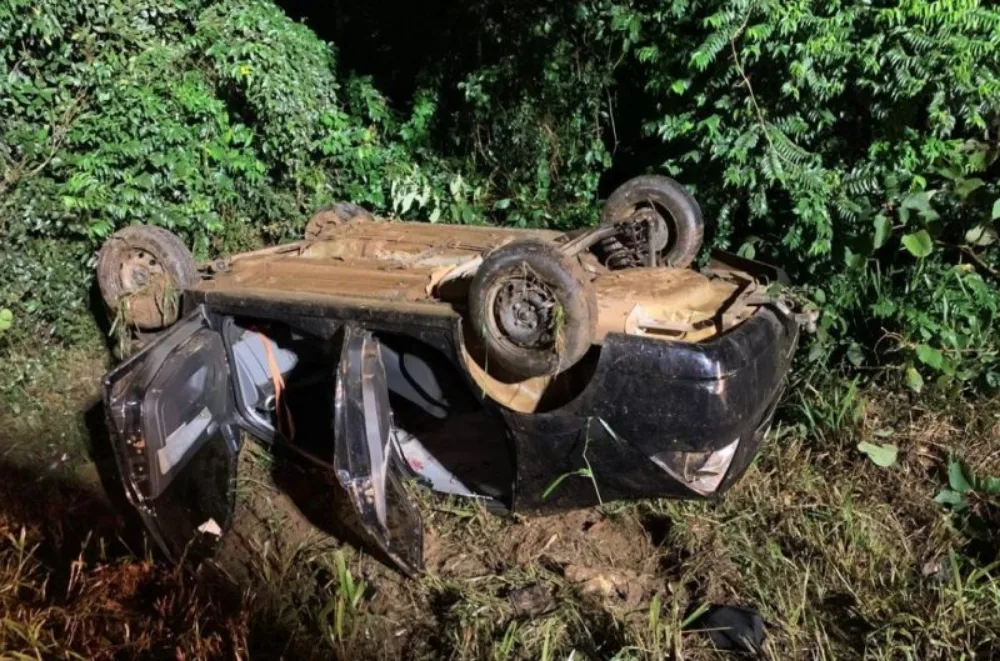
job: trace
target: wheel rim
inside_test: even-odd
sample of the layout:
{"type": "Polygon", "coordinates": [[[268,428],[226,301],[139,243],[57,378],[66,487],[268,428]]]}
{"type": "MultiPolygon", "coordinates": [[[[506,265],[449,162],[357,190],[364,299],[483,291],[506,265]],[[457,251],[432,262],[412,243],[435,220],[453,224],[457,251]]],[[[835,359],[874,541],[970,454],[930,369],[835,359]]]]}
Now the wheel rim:
{"type": "Polygon", "coordinates": [[[117,312],[124,324],[142,329],[155,329],[168,325],[177,319],[179,312],[178,300],[175,292],[177,283],[165,264],[154,254],[145,248],[129,247],[121,258],[118,271],[119,285],[118,297],[115,305],[117,312]]]}
{"type": "Polygon", "coordinates": [[[166,275],[161,262],[151,252],[138,248],[131,248],[122,261],[119,275],[123,294],[132,294],[143,291],[156,283],[161,282],[166,275]]]}
{"type": "Polygon", "coordinates": [[[539,351],[551,350],[557,344],[558,316],[559,304],[554,290],[534,275],[526,273],[501,278],[491,293],[488,319],[490,334],[504,342],[518,348],[539,351]]]}

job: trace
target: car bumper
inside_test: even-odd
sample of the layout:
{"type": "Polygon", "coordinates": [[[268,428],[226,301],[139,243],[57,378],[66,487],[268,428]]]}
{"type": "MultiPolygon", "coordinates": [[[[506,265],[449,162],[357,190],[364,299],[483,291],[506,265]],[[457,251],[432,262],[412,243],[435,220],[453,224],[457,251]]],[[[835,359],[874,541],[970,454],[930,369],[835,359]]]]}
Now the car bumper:
{"type": "Polygon", "coordinates": [[[776,306],[767,306],[739,326],[709,342],[694,344],[661,341],[621,334],[608,336],[589,386],[570,403],[554,411],[527,415],[504,410],[503,414],[514,438],[517,468],[514,508],[529,511],[557,510],[611,500],[665,497],[692,498],[713,497],[725,491],[747,470],[769,428],[798,339],[799,327],[792,315],[776,306]]]}

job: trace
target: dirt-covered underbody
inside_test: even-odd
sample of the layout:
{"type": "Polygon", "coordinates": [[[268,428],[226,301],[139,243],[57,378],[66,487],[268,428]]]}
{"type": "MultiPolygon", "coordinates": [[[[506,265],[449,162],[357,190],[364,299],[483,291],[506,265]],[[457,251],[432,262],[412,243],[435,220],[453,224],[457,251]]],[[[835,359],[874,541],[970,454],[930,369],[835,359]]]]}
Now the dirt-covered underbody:
{"type": "MultiPolygon", "coordinates": [[[[105,399],[126,491],[165,552],[176,558],[212,552],[232,524],[239,453],[245,436],[287,448],[327,471],[363,535],[389,561],[410,573],[423,567],[422,524],[410,484],[483,501],[490,509],[547,512],[615,500],[665,497],[712,498],[724,492],[745,472],[770,424],[803,320],[776,289],[784,278],[781,270],[726,254],[715,254],[700,270],[691,266],[701,244],[701,213],[689,195],[664,178],[641,178],[608,206],[601,226],[571,233],[383,221],[350,204],[320,213],[309,224],[305,240],[216,260],[196,280],[176,238],[135,227],[110,241],[99,263],[105,299],[118,301],[137,327],[162,322],[154,340],[105,377],[105,399]],[[177,309],[164,305],[164,282],[177,284],[177,309]],[[134,283],[157,283],[153,299],[134,283]],[[148,304],[128,308],[132,296],[148,304]]],[[[328,489],[317,487],[317,498],[332,497],[328,489]]]]}

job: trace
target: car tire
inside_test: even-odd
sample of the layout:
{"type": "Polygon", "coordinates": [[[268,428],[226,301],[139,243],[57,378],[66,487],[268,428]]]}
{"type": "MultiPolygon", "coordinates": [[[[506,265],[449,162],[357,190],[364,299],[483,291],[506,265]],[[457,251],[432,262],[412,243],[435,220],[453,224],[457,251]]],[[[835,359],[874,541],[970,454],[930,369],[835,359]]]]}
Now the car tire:
{"type": "Polygon", "coordinates": [[[691,265],[700,250],[704,235],[704,222],[701,210],[696,200],[677,182],[669,177],[658,175],[646,175],[630,179],[615,190],[604,204],[601,217],[601,225],[607,225],[625,222],[643,210],[653,207],[666,222],[669,235],[666,246],[661,253],[662,264],[680,268],[691,265]]]}
{"type": "Polygon", "coordinates": [[[483,343],[487,372],[492,364],[510,376],[524,378],[557,374],[569,368],[582,358],[592,344],[597,318],[596,295],[592,285],[576,259],[563,255],[555,245],[538,239],[526,239],[512,242],[493,251],[485,257],[474,278],[469,291],[470,320],[475,334],[483,343]]]}
{"type": "Polygon", "coordinates": [[[97,267],[98,284],[104,301],[113,319],[127,327],[147,331],[155,331],[173,324],[180,316],[180,293],[199,281],[199,276],[196,263],[190,251],[178,237],[169,231],[158,227],[137,225],[121,229],[106,241],[99,252],[97,267]]]}
{"type": "Polygon", "coordinates": [[[319,210],[310,218],[305,227],[304,236],[305,240],[317,240],[335,227],[357,220],[368,221],[375,221],[374,216],[364,208],[352,203],[342,202],[337,202],[319,210]]]}

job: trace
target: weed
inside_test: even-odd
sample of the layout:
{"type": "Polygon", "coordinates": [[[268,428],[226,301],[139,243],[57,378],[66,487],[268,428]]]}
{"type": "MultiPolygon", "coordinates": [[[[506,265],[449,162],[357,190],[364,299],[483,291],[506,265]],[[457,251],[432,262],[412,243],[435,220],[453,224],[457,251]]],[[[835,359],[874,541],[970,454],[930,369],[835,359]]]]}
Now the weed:
{"type": "Polygon", "coordinates": [[[333,649],[343,652],[350,650],[355,646],[362,622],[362,609],[366,586],[365,581],[356,579],[348,567],[343,551],[338,550],[333,555],[337,583],[332,597],[316,616],[323,635],[330,643],[333,649]]]}
{"type": "MultiPolygon", "coordinates": [[[[582,457],[585,467],[559,475],[546,487],[542,494],[542,500],[546,499],[567,479],[571,477],[584,477],[589,479],[593,486],[599,505],[603,506],[604,503],[597,484],[593,469],[587,456],[587,453],[591,439],[590,434],[591,423],[593,418],[588,417],[585,430],[584,446],[582,452],[582,457]]],[[[606,425],[603,420],[600,421],[610,430],[606,425]]]]}
{"type": "Polygon", "coordinates": [[[111,325],[108,331],[108,336],[114,338],[118,357],[127,358],[136,349],[136,338],[140,330],[133,318],[133,307],[137,310],[135,314],[150,316],[155,312],[155,319],[168,326],[180,314],[180,292],[167,274],[158,274],[144,286],[121,296],[111,316],[111,325]]]}
{"type": "Polygon", "coordinates": [[[133,334],[137,329],[129,324],[130,315],[129,311],[130,303],[130,296],[123,296],[116,307],[112,316],[111,323],[108,333],[109,337],[115,338],[115,344],[118,356],[127,357],[131,350],[133,334]]]}
{"type": "Polygon", "coordinates": [[[858,422],[864,413],[865,399],[859,395],[859,377],[848,381],[830,380],[819,389],[808,379],[801,379],[799,386],[792,389],[795,394],[794,408],[801,416],[811,432],[817,435],[820,444],[830,443],[834,438],[852,438],[852,425],[858,422]]]}

